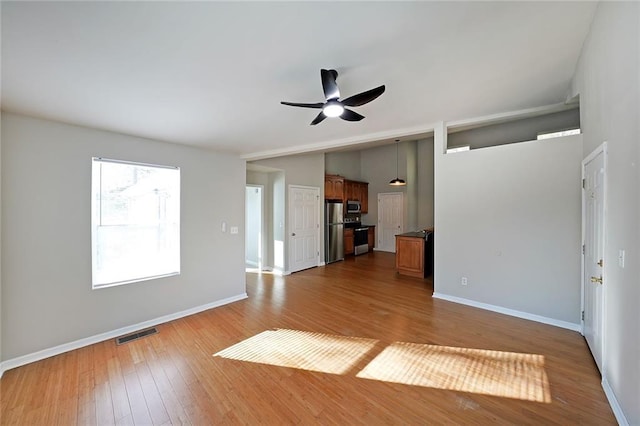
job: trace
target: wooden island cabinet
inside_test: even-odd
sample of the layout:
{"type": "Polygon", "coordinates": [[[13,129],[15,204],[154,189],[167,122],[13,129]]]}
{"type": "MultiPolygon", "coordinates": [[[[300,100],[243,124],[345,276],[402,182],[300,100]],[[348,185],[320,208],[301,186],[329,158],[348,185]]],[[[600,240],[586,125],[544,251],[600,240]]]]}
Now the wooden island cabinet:
{"type": "Polygon", "coordinates": [[[412,232],[396,235],[396,268],[398,273],[401,274],[420,278],[424,278],[432,274],[433,266],[433,232],[429,230],[425,231],[412,232]]]}

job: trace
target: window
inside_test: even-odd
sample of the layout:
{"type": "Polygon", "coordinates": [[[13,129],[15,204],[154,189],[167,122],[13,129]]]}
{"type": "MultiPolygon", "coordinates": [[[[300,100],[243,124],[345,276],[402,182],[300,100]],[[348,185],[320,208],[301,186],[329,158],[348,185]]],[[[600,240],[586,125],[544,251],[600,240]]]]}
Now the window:
{"type": "Polygon", "coordinates": [[[94,289],[179,274],[180,270],[180,169],[175,167],[160,166],[96,158],[92,159],[92,284],[94,289]]]}
{"type": "Polygon", "coordinates": [[[541,133],[537,135],[537,140],[541,140],[546,139],[566,136],[578,134],[580,134],[580,129],[578,128],[576,129],[572,129],[560,131],[551,132],[545,133],[541,133]]]}
{"type": "Polygon", "coordinates": [[[462,152],[471,150],[469,145],[465,145],[467,146],[462,146],[450,148],[449,147],[446,151],[447,154],[462,152]]]}

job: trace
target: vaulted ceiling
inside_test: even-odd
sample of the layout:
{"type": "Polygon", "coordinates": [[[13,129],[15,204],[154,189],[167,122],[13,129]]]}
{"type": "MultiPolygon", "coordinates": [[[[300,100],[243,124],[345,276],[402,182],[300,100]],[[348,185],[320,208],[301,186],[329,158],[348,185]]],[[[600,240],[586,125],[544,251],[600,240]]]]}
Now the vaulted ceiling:
{"type": "Polygon", "coordinates": [[[236,153],[251,158],[388,138],[397,135],[421,134],[440,120],[456,120],[564,102],[596,5],[591,2],[54,2],[2,2],[2,110],[160,140],[236,153]],[[387,91],[375,101],[354,109],[367,118],[357,123],[330,118],[316,126],[308,125],[319,111],[280,105],[280,101],[323,102],[320,68],[334,68],[339,72],[338,82],[343,98],[385,83],[387,91]]]}

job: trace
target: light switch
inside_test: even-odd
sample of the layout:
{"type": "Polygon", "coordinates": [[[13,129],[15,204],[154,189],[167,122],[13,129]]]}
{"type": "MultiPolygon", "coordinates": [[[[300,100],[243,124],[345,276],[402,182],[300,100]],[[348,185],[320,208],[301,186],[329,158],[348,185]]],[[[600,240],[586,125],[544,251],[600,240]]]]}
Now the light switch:
{"type": "Polygon", "coordinates": [[[224,220],[221,224],[221,231],[224,233],[226,233],[227,229],[227,224],[224,220]]]}

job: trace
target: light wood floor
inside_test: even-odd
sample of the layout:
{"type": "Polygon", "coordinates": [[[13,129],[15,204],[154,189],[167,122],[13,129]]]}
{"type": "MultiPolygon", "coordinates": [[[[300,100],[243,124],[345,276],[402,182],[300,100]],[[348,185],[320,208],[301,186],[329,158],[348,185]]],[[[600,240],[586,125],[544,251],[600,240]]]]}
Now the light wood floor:
{"type": "MultiPolygon", "coordinates": [[[[248,299],[158,326],[160,333],[118,347],[110,340],[8,371],[1,380],[1,423],[23,425],[122,424],[413,424],[616,424],[600,385],[600,377],[583,339],[578,333],[431,298],[431,281],[397,276],[393,269],[394,255],[376,252],[284,277],[262,274],[247,274],[248,299]],[[323,341],[370,344],[359,358],[344,353],[329,368],[344,366],[339,373],[311,371],[212,355],[266,331],[277,329],[294,330],[329,337],[323,341]],[[384,350],[397,342],[415,343],[439,354],[447,347],[463,348],[465,354],[454,354],[453,377],[435,386],[403,384],[424,370],[421,360],[411,363],[378,363],[378,370],[391,374],[392,381],[358,377],[384,350]],[[500,372],[528,379],[520,363],[511,368],[508,353],[543,360],[531,382],[530,388],[546,383],[545,403],[516,396],[496,396],[490,388],[474,388],[475,382],[500,372]],[[475,370],[459,367],[459,361],[471,362],[475,370]]],[[[299,355],[305,361],[324,352],[330,360],[335,353],[318,347],[315,353],[299,355]]],[[[279,349],[286,362],[303,361],[286,353],[290,348],[287,341],[279,349]]],[[[433,364],[436,369],[450,365],[446,362],[433,364]]]]}

